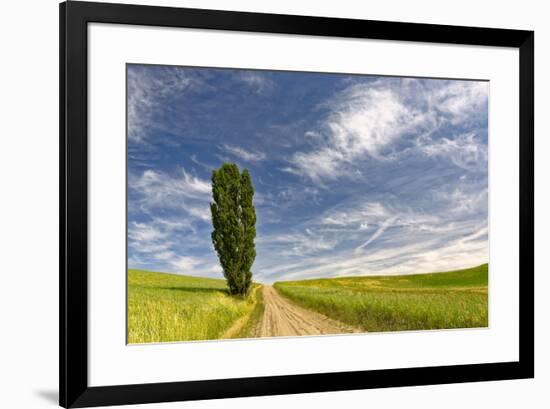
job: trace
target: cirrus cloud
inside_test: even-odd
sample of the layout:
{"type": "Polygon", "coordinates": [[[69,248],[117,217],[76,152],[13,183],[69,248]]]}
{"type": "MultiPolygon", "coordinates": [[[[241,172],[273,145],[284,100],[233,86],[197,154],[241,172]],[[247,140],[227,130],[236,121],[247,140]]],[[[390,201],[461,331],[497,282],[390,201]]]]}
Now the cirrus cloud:
{"type": "Polygon", "coordinates": [[[468,166],[487,157],[486,148],[472,132],[434,141],[431,137],[451,124],[455,126],[485,118],[487,110],[488,84],[483,82],[431,81],[429,86],[409,79],[384,79],[371,82],[351,85],[325,104],[329,112],[316,131],[308,131],[316,135],[316,143],[312,150],[293,154],[284,170],[320,183],[324,180],[334,180],[344,176],[354,176],[357,172],[357,161],[366,160],[386,161],[399,159],[404,154],[415,154],[422,153],[429,156],[438,155],[447,157],[458,166],[468,166]]]}

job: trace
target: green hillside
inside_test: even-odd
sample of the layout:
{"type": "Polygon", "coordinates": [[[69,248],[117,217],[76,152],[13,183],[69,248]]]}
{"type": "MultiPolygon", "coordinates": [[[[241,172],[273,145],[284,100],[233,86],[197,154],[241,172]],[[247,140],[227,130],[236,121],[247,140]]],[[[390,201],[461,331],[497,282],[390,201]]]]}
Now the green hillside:
{"type": "Polygon", "coordinates": [[[246,300],[228,296],[225,280],[203,278],[137,270],[128,270],[128,344],[143,343],[200,340],[217,339],[222,338],[225,332],[240,319],[242,320],[253,313],[257,303],[258,291],[246,300]]]}
{"type": "Polygon", "coordinates": [[[452,328],[485,327],[488,325],[488,265],[485,264],[474,268],[438,273],[392,276],[351,277],[278,282],[273,285],[283,295],[300,305],[322,313],[332,318],[354,325],[367,331],[389,331],[452,328]]]}

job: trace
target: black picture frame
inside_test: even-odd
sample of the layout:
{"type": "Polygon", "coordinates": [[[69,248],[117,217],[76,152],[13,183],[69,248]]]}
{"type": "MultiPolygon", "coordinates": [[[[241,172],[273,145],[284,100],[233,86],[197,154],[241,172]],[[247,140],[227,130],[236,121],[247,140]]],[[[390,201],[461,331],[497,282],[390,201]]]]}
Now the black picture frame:
{"type": "Polygon", "coordinates": [[[299,393],[512,379],[534,378],[534,31],[453,26],[253,13],[70,1],[60,4],[60,211],[60,350],[59,404],[64,407],[83,407],[299,393]],[[93,387],[88,386],[88,331],[87,308],[88,241],[87,106],[87,25],[92,22],[149,26],[198,28],[205,29],[406,41],[508,47],[519,50],[519,103],[520,213],[519,268],[520,332],[518,361],[462,365],[295,375],[93,387]]]}

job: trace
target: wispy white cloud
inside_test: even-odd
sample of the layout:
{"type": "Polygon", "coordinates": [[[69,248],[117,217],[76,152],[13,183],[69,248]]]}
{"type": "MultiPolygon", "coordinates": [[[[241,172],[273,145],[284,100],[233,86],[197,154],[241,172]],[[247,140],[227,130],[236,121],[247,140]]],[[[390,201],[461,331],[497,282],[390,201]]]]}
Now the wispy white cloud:
{"type": "Polygon", "coordinates": [[[143,255],[147,255],[157,253],[161,253],[168,250],[171,245],[168,234],[155,226],[147,223],[142,223],[134,222],[129,224],[128,229],[128,238],[129,242],[128,244],[136,254],[143,255]]]}
{"type": "Polygon", "coordinates": [[[328,147],[324,147],[317,151],[309,152],[297,152],[292,157],[292,166],[288,166],[281,169],[286,172],[306,177],[316,182],[321,182],[323,178],[333,179],[339,177],[344,170],[344,156],[339,152],[328,147]]]}
{"type": "Polygon", "coordinates": [[[144,171],[138,176],[130,177],[129,187],[140,209],[141,218],[145,221],[131,221],[128,226],[128,245],[132,252],[132,256],[128,263],[133,267],[148,266],[158,266],[164,271],[191,275],[218,276],[220,269],[213,252],[209,257],[191,255],[198,249],[208,249],[211,245],[209,237],[202,232],[210,221],[210,213],[209,204],[211,196],[211,183],[187,172],[183,167],[170,174],[149,169],[144,171]]]}
{"type": "Polygon", "coordinates": [[[468,190],[462,185],[456,185],[449,189],[443,189],[435,192],[434,195],[437,199],[447,203],[448,207],[447,212],[460,215],[467,215],[481,211],[486,213],[488,206],[488,188],[474,189],[468,190]]]}
{"type": "Polygon", "coordinates": [[[377,222],[394,216],[387,206],[379,202],[370,202],[366,201],[355,205],[351,203],[346,203],[346,207],[341,205],[336,208],[328,210],[327,212],[320,217],[320,223],[326,225],[333,225],[351,227],[355,228],[368,223],[377,222]]]}
{"type": "Polygon", "coordinates": [[[132,222],[129,232],[129,238],[139,241],[156,241],[162,239],[167,236],[157,228],[153,226],[144,223],[132,222]]]}
{"type": "Polygon", "coordinates": [[[155,265],[159,264],[170,271],[176,271],[184,270],[191,265],[184,265],[180,254],[190,249],[198,243],[209,245],[209,241],[199,235],[197,229],[197,223],[205,223],[210,221],[209,203],[211,190],[209,182],[188,173],[182,168],[173,175],[158,171],[146,170],[140,175],[129,178],[129,190],[136,198],[132,203],[139,208],[142,221],[131,221],[128,226],[128,245],[132,253],[132,258],[128,261],[132,266],[155,265]],[[160,216],[168,211],[168,215],[160,216]]]}
{"type": "Polygon", "coordinates": [[[203,221],[208,222],[211,220],[211,214],[209,209],[207,206],[203,206],[191,207],[191,206],[186,208],[189,213],[190,216],[194,217],[203,221]]]}
{"type": "Polygon", "coordinates": [[[200,259],[194,257],[186,256],[177,256],[173,253],[167,253],[167,257],[169,260],[171,265],[178,270],[186,272],[192,270],[202,263],[201,262],[200,259]]]}
{"type": "Polygon", "coordinates": [[[273,244],[277,236],[265,238],[259,242],[260,247],[284,256],[299,255],[283,263],[272,265],[268,271],[260,270],[260,279],[267,281],[339,276],[344,275],[403,274],[436,271],[444,271],[488,262],[488,228],[485,216],[472,217],[471,212],[486,212],[486,204],[476,196],[484,196],[474,190],[470,192],[464,191],[436,192],[441,206],[436,210],[413,209],[402,203],[369,202],[358,199],[355,204],[349,201],[303,223],[308,226],[302,234],[281,235],[280,247],[273,244]],[[299,240],[311,240],[315,244],[313,232],[322,238],[322,243],[329,243],[326,250],[320,247],[313,251],[297,252],[299,240]],[[459,193],[462,199],[456,198],[459,193]]]}
{"type": "Polygon", "coordinates": [[[319,183],[323,180],[332,180],[356,174],[357,169],[355,165],[358,160],[372,159],[380,161],[395,160],[402,154],[410,151],[411,147],[406,144],[400,147],[404,140],[418,141],[415,146],[428,156],[446,156],[458,166],[465,167],[477,161],[486,159],[486,147],[471,133],[435,142],[431,139],[432,134],[450,123],[456,125],[478,118],[480,113],[487,113],[488,84],[481,82],[440,82],[428,88],[417,81],[402,79],[385,79],[369,83],[353,84],[325,104],[329,112],[327,118],[321,123],[319,129],[308,133],[313,135],[314,148],[308,151],[296,152],[290,159],[290,165],[282,170],[308,178],[319,183]]]}
{"type": "Polygon", "coordinates": [[[356,251],[360,250],[365,248],[384,233],[385,230],[392,225],[392,224],[397,218],[397,216],[394,216],[390,218],[385,220],[378,228],[369,239],[356,248],[356,251]]]}
{"type": "Polygon", "coordinates": [[[266,75],[260,72],[250,71],[243,71],[238,74],[237,78],[241,81],[247,86],[255,92],[259,94],[264,94],[270,91],[274,88],[274,83],[266,77],[266,75]]]}
{"type": "Polygon", "coordinates": [[[260,162],[267,158],[266,157],[265,153],[257,151],[250,151],[245,149],[241,147],[229,145],[225,144],[227,145],[223,145],[224,150],[228,153],[238,158],[248,162],[260,162]]]}
{"type": "Polygon", "coordinates": [[[158,207],[167,208],[177,208],[183,210],[193,217],[206,221],[210,219],[208,204],[211,196],[211,182],[190,174],[182,168],[174,176],[161,172],[149,169],[144,171],[139,177],[130,179],[129,184],[130,189],[137,193],[140,206],[145,210],[158,207]]]}
{"type": "Polygon", "coordinates": [[[445,83],[440,87],[436,87],[430,92],[425,95],[431,108],[447,115],[446,118],[454,125],[470,120],[486,112],[489,93],[489,83],[480,81],[450,81],[445,83]]]}
{"type": "Polygon", "coordinates": [[[317,181],[323,178],[335,179],[348,171],[354,160],[362,156],[367,155],[379,159],[383,158],[383,151],[405,132],[413,127],[423,120],[422,113],[404,104],[397,93],[389,89],[367,85],[355,85],[340,94],[330,105],[331,112],[326,120],[322,125],[324,138],[317,149],[307,152],[299,152],[293,155],[291,160],[292,166],[286,169],[292,172],[306,176],[317,181]]]}
{"type": "Polygon", "coordinates": [[[148,131],[155,126],[153,118],[156,113],[163,108],[165,103],[171,96],[188,90],[198,86],[198,80],[187,75],[184,71],[170,67],[158,68],[165,75],[151,75],[150,71],[143,67],[134,66],[130,66],[127,72],[127,91],[128,96],[127,105],[128,139],[133,143],[142,143],[146,141],[148,131]]]}
{"type": "Polygon", "coordinates": [[[197,246],[203,247],[210,243],[199,236],[192,225],[185,220],[157,218],[148,222],[139,223],[134,221],[128,225],[128,244],[132,251],[132,256],[129,260],[129,265],[133,268],[152,265],[161,266],[162,271],[190,275],[219,277],[222,270],[217,261],[214,257],[200,257],[187,255],[188,251],[197,246]]]}
{"type": "Polygon", "coordinates": [[[181,232],[190,231],[194,233],[197,232],[191,220],[186,218],[161,218],[157,217],[152,219],[155,225],[159,225],[162,230],[169,232],[175,232],[179,231],[181,232]]]}
{"type": "Polygon", "coordinates": [[[168,265],[168,269],[173,273],[188,275],[218,277],[222,274],[222,270],[218,263],[214,261],[206,261],[203,257],[183,256],[179,255],[174,252],[166,252],[164,255],[164,262],[168,265]]]}
{"type": "Polygon", "coordinates": [[[442,138],[435,141],[428,137],[420,137],[417,141],[418,149],[426,155],[432,157],[442,157],[451,160],[455,165],[465,169],[469,169],[476,168],[481,166],[486,167],[488,155],[488,150],[486,145],[480,142],[475,133],[471,132],[470,133],[462,134],[452,139],[446,138],[442,138]]]}
{"type": "Polygon", "coordinates": [[[213,169],[215,169],[215,165],[211,165],[204,162],[203,162],[196,157],[198,156],[194,154],[190,156],[191,163],[192,162],[205,170],[209,172],[212,172],[213,169]]]}
{"type": "Polygon", "coordinates": [[[486,234],[486,227],[476,230],[464,230],[471,233],[458,238],[445,240],[434,238],[417,242],[412,241],[393,246],[378,247],[368,252],[357,253],[356,251],[345,250],[329,255],[302,258],[298,262],[282,263],[265,272],[259,272],[260,279],[269,282],[277,280],[294,280],[321,277],[328,277],[366,275],[388,275],[409,274],[445,271],[473,266],[488,262],[488,240],[482,235],[486,234]]]}
{"type": "Polygon", "coordinates": [[[283,256],[304,256],[330,250],[336,245],[336,241],[328,238],[307,227],[303,232],[299,232],[271,235],[258,238],[257,242],[277,254],[283,256]]]}

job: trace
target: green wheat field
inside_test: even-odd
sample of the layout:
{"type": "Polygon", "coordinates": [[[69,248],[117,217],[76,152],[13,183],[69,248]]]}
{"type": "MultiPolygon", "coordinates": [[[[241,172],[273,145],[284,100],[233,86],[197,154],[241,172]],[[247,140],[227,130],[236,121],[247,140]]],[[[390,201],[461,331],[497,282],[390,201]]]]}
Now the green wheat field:
{"type": "MultiPolygon", "coordinates": [[[[238,320],[252,316],[259,308],[258,299],[261,293],[254,289],[252,296],[245,300],[230,296],[227,291],[225,280],[202,278],[137,270],[128,270],[128,344],[219,339],[223,337],[224,333],[238,320]]],[[[232,337],[238,337],[240,333],[234,333],[232,337]]]]}
{"type": "Polygon", "coordinates": [[[275,283],[275,288],[283,295],[300,305],[370,332],[484,327],[488,326],[488,265],[485,264],[474,268],[443,273],[391,276],[357,277],[293,281],[275,283]]]}
{"type": "MultiPolygon", "coordinates": [[[[488,327],[488,264],[473,268],[449,272],[395,276],[354,277],[276,282],[274,286],[278,293],[293,303],[368,332],[488,327]]],[[[255,284],[251,295],[246,299],[230,297],[224,280],[203,278],[138,270],[128,270],[128,344],[221,339],[250,337],[264,310],[261,284],[255,284]]]]}

